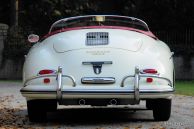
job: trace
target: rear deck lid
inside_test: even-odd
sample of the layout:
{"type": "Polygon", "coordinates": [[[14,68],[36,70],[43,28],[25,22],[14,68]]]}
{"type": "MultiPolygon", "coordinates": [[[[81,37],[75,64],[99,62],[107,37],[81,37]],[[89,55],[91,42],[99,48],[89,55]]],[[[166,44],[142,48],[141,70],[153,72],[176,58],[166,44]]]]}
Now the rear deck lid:
{"type": "Polygon", "coordinates": [[[77,30],[60,33],[54,36],[51,36],[50,38],[51,40],[50,41],[54,42],[53,45],[55,51],[61,53],[73,50],[82,49],[101,48],[109,48],[122,49],[136,52],[137,51],[139,50],[142,44],[142,39],[144,35],[136,32],[124,30],[120,30],[102,29],[95,29],[93,30],[77,30]]]}

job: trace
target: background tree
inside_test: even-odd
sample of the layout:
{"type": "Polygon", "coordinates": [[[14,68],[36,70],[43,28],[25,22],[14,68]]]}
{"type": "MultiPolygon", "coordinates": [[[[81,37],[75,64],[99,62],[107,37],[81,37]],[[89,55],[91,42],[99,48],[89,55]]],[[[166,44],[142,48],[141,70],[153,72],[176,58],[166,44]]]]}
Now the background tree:
{"type": "MultiPolygon", "coordinates": [[[[81,15],[104,14],[110,14],[123,15],[135,17],[142,19],[147,22],[152,31],[155,32],[159,31],[163,33],[157,33],[160,39],[166,41],[175,52],[181,54],[192,55],[194,52],[191,45],[187,45],[187,48],[181,46],[182,43],[188,42],[191,44],[194,40],[193,36],[190,36],[190,30],[194,29],[194,0],[187,0],[187,3],[183,0],[122,0],[19,0],[19,26],[27,32],[23,37],[28,33],[35,33],[42,36],[48,32],[49,28],[53,22],[57,20],[62,18],[81,15]],[[183,34],[187,34],[188,37],[184,37],[175,33],[182,32],[183,34]],[[174,35],[171,35],[172,30],[174,35]],[[187,31],[189,28],[189,32],[187,31]],[[177,43],[179,46],[177,47],[177,43]],[[173,44],[173,46],[170,45],[173,44]]],[[[0,1],[0,9],[0,20],[5,21],[9,21],[10,19],[6,14],[10,12],[9,11],[5,11],[8,7],[10,11],[10,5],[9,2],[14,0],[7,1],[3,0],[4,1],[0,1]]],[[[11,23],[7,22],[9,24],[11,23]]]]}
{"type": "Polygon", "coordinates": [[[6,0],[8,1],[4,0],[0,0],[0,23],[9,24],[10,24],[10,16],[9,18],[10,14],[10,1],[6,0]]]}

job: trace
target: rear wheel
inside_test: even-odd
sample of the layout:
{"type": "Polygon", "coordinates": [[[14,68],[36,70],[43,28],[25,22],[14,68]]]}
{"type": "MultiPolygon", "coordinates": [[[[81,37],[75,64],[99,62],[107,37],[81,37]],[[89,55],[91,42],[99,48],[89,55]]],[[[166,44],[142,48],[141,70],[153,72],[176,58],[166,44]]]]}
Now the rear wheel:
{"type": "Polygon", "coordinates": [[[150,99],[148,100],[146,100],[146,108],[150,110],[154,109],[153,108],[153,106],[154,100],[150,99]]]}
{"type": "Polygon", "coordinates": [[[27,101],[27,105],[28,111],[29,120],[32,122],[45,122],[46,120],[47,115],[47,111],[52,111],[57,109],[57,102],[54,100],[29,100],[31,101],[27,101]]]}
{"type": "Polygon", "coordinates": [[[152,100],[153,104],[152,102],[152,107],[151,107],[153,111],[153,115],[155,120],[158,121],[165,121],[169,120],[171,113],[171,99],[155,99],[157,100],[152,100]]]}

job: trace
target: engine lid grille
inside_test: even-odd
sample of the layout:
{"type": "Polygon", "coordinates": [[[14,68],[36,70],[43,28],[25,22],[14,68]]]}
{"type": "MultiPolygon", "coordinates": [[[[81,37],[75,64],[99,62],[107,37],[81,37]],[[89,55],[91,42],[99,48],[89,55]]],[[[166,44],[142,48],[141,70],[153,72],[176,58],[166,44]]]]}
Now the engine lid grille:
{"type": "Polygon", "coordinates": [[[109,41],[109,36],[108,32],[90,32],[86,34],[86,45],[90,46],[101,45],[108,45],[109,41]]]}

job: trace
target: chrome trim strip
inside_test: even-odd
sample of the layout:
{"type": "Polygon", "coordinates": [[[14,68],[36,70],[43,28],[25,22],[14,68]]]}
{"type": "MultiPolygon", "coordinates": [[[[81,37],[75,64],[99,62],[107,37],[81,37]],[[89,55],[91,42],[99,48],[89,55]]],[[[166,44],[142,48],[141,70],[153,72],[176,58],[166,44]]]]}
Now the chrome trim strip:
{"type": "Polygon", "coordinates": [[[111,84],[115,83],[115,78],[111,77],[83,77],[81,80],[82,83],[85,84],[111,84]]]}
{"type": "Polygon", "coordinates": [[[109,64],[113,64],[113,62],[111,61],[91,61],[87,62],[82,62],[83,65],[96,65],[109,64]]]}
{"type": "MultiPolygon", "coordinates": [[[[63,93],[68,94],[116,94],[114,95],[121,94],[133,94],[134,96],[134,91],[119,92],[115,91],[116,92],[112,91],[114,92],[102,91],[98,92],[100,91],[89,91],[91,92],[85,91],[62,91],[63,93]]],[[[148,94],[151,93],[149,94],[160,93],[170,93],[168,94],[175,92],[173,91],[141,91],[138,93],[143,94],[148,94]]]]}
{"type": "MultiPolygon", "coordinates": [[[[105,92],[107,91],[103,92],[104,91],[100,92],[96,91],[91,92],[83,91],[62,91],[62,93],[64,93],[66,95],[133,95],[134,97],[134,91],[118,92],[105,92]]],[[[162,94],[172,94],[175,92],[173,91],[140,91],[141,96],[142,95],[146,95],[148,94],[152,95],[153,93],[153,95],[157,94],[155,95],[162,94]]],[[[57,93],[54,91],[21,91],[22,94],[50,94],[54,95],[57,93]]]]}
{"type": "Polygon", "coordinates": [[[22,94],[49,94],[56,95],[56,91],[22,91],[24,90],[20,91],[22,94]]]}

